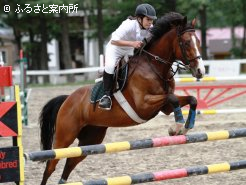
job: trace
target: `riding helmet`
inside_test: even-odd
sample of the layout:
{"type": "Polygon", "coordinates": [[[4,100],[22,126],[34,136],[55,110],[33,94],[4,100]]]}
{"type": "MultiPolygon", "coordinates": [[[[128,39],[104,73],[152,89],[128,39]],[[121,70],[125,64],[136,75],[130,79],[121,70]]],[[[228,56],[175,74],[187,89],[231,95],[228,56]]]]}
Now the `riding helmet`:
{"type": "Polygon", "coordinates": [[[148,17],[152,19],[157,19],[156,14],[156,12],[154,8],[149,4],[141,4],[137,6],[135,13],[136,16],[143,15],[148,17]]]}

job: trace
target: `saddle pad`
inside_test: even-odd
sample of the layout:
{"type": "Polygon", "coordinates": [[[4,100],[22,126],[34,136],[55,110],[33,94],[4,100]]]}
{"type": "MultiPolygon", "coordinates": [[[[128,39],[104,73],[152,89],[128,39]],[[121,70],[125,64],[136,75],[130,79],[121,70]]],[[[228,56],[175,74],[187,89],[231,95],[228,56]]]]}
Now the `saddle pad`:
{"type": "Polygon", "coordinates": [[[102,97],[104,94],[104,92],[103,81],[99,81],[101,82],[96,83],[92,89],[91,96],[91,103],[95,103],[99,101],[102,97]]]}

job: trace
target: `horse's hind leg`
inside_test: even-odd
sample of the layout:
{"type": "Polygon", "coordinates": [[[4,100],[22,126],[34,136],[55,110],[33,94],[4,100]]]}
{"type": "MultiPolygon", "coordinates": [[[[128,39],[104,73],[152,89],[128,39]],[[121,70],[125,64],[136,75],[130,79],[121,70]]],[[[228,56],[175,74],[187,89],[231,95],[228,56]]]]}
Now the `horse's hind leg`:
{"type": "MultiPolygon", "coordinates": [[[[88,125],[81,130],[78,137],[79,141],[79,146],[91,145],[96,144],[100,144],[103,140],[105,136],[107,129],[107,127],[103,127],[91,126],[88,125]]],[[[65,184],[69,176],[72,171],[76,166],[76,165],[84,159],[85,159],[86,156],[80,156],[82,157],[69,158],[67,159],[62,176],[59,182],[59,184],[65,184]]]]}
{"type": "MultiPolygon", "coordinates": [[[[73,142],[79,134],[80,130],[80,128],[78,124],[76,125],[75,123],[79,122],[78,121],[70,119],[70,121],[67,117],[63,117],[62,122],[57,121],[59,126],[56,127],[56,130],[54,142],[53,149],[62,148],[66,148],[73,143],[73,142]]],[[[53,160],[49,160],[46,165],[45,172],[44,170],[43,178],[41,184],[41,185],[45,185],[46,184],[48,179],[55,170],[56,166],[59,161],[59,159],[55,159],[53,160]]]]}
{"type": "Polygon", "coordinates": [[[46,185],[48,179],[54,171],[51,167],[50,169],[51,166],[56,166],[56,164],[57,164],[59,160],[49,160],[48,162],[47,160],[45,171],[44,171],[42,180],[41,185],[46,185]],[[51,164],[52,163],[54,164],[51,164]]]}

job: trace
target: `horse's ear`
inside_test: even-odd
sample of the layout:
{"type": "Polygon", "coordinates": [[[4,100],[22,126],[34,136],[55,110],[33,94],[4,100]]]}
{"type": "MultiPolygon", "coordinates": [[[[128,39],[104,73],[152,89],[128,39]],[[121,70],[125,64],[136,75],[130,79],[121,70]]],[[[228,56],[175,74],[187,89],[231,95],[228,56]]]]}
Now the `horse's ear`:
{"type": "Polygon", "coordinates": [[[170,22],[170,27],[173,28],[175,27],[175,24],[171,23],[170,22]]]}
{"type": "Polygon", "coordinates": [[[183,25],[186,25],[187,23],[187,16],[184,16],[183,21],[183,25]]]}
{"type": "Polygon", "coordinates": [[[191,23],[192,27],[194,28],[196,24],[197,20],[198,19],[194,18],[191,23]]]}

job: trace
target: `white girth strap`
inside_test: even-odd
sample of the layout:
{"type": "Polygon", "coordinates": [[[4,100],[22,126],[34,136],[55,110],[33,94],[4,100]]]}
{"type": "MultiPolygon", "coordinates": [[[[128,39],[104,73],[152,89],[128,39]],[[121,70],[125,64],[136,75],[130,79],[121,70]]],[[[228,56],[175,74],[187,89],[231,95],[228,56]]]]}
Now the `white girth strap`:
{"type": "Polygon", "coordinates": [[[130,118],[136,122],[140,124],[140,123],[144,123],[148,121],[146,120],[144,120],[140,118],[130,105],[127,101],[119,89],[118,91],[113,94],[115,98],[120,105],[130,118]]]}

